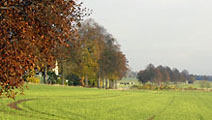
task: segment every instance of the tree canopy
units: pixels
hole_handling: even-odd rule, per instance
[[[39,62],[45,63],[53,67],[56,57],[54,53],[57,52],[57,48],[59,48],[62,46],[68,46],[67,43],[76,41],[77,31],[77,27],[86,10],[81,8],[82,3],[77,2],[74,0],[1,0],[0,5],[0,70],[0,95],[5,92],[7,96],[14,95],[13,89],[22,87],[24,82],[23,78],[22,78],[24,74],[37,66]]]
[[[192,82],[194,80],[194,76],[189,74],[190,73],[186,70],[184,70],[181,72],[177,69],[176,68],[172,69],[166,66],[161,66],[161,65],[157,67],[153,67],[155,66],[151,64],[149,64],[145,70],[141,70],[137,75],[138,80],[142,83],[153,82],[158,84],[159,86],[162,82],[163,83],[175,82],[173,83],[181,82],[185,82],[187,81]]]

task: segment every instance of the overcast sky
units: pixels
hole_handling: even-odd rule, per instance
[[[100,24],[104,26],[118,41],[121,45],[121,48],[128,58],[130,67],[135,71],[143,69],[150,63],[156,65],[163,65],[177,68],[180,70],[187,69],[190,73],[197,74],[203,74],[212,75],[212,0],[83,0],[85,6],[93,10],[91,17],[95,19]]]

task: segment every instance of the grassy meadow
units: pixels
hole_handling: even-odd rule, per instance
[[[29,90],[25,90],[25,95],[17,96],[15,101],[11,99],[3,98],[0,99],[0,120],[212,120],[212,92],[194,91],[175,91],[171,90],[169,91],[133,90],[127,90],[123,91],[117,90],[108,90],[92,88],[70,87],[59,86],[37,85],[29,85]]]

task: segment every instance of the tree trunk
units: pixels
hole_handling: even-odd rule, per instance
[[[108,79],[106,79],[105,89],[107,89],[108,85]]]
[[[109,88],[112,89],[113,87],[113,81],[111,80],[109,80]]]
[[[117,84],[117,80],[115,80],[115,89],[119,88],[118,87]]]
[[[105,88],[105,79],[103,77],[103,83],[102,84],[103,86],[101,87]]]
[[[46,80],[46,76],[45,69],[44,67],[43,78],[43,82],[45,85]]]
[[[99,77],[97,83],[98,81],[97,85],[98,83],[98,88],[100,88],[100,74],[99,72]]]
[[[98,78],[97,85],[98,83],[97,87],[100,88],[100,78]]]
[[[115,89],[115,81],[117,80],[113,80],[113,89]]]
[[[47,73],[47,67],[45,65],[43,75],[43,81],[45,85],[47,82],[46,78],[47,79],[46,77],[48,76],[46,75]]]
[[[64,65],[62,61],[61,63],[61,74],[62,84],[63,86],[65,82],[63,81],[65,81],[64,78],[65,80],[64,75]]]
[[[88,76],[86,74],[85,79],[85,86],[88,87]]]
[[[85,81],[84,83],[85,80],[84,76],[80,78],[82,79],[80,81],[82,86],[85,87]]]

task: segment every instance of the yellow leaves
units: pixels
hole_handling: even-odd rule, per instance
[[[41,67],[45,67],[45,64],[43,63],[41,63]]]
[[[40,79],[36,77],[32,76],[33,77],[29,77],[26,79],[30,82],[35,83],[40,83]]]
[[[41,69],[39,66],[35,67],[38,69],[39,72]]]

